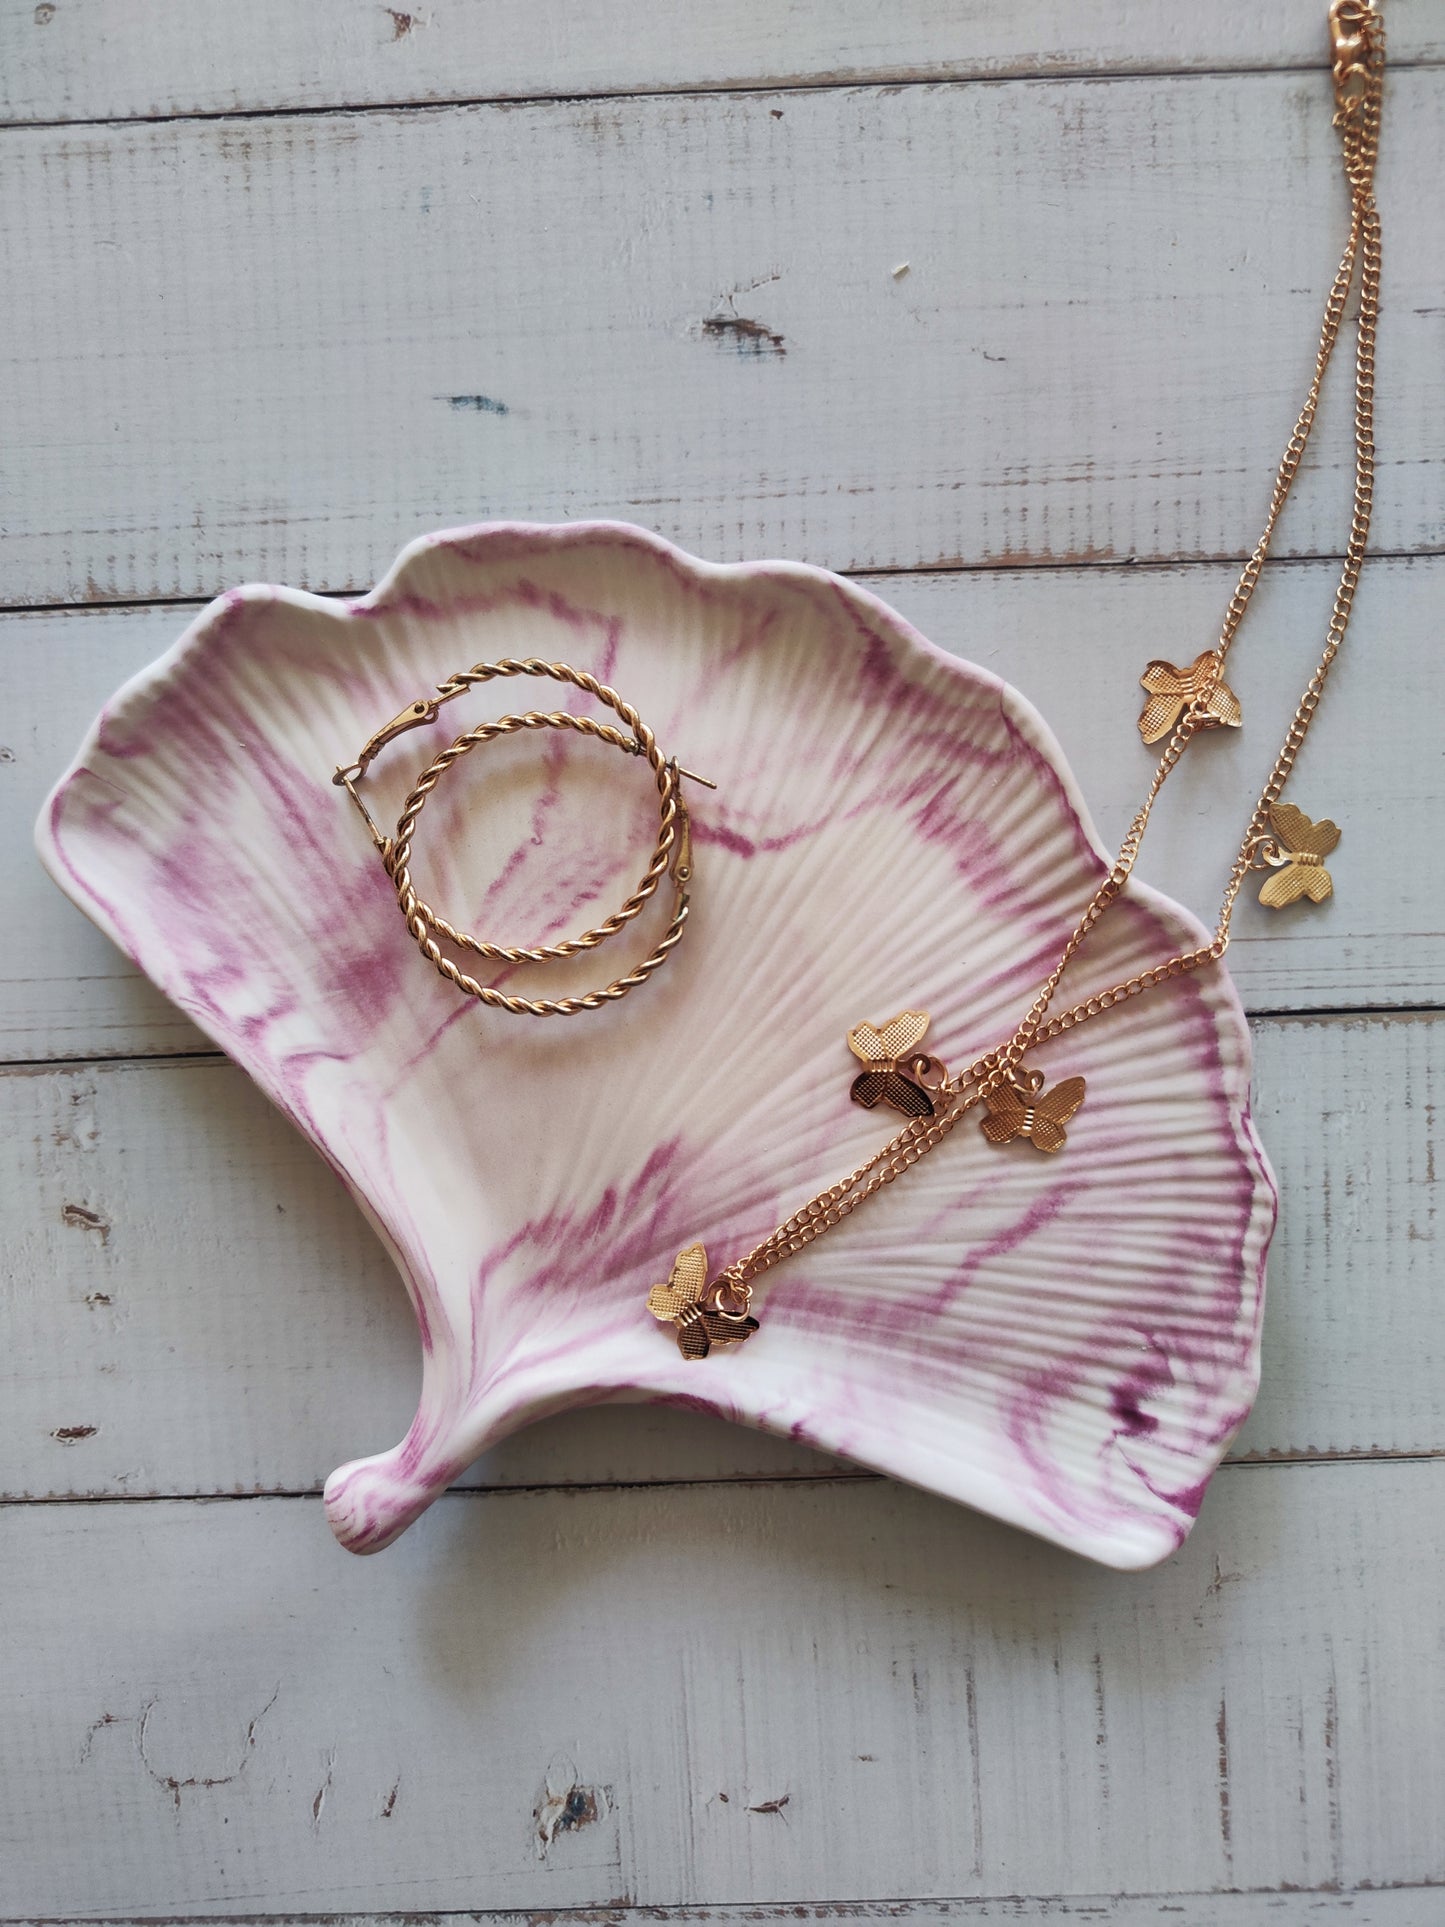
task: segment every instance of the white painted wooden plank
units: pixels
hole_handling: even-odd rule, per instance
[[[1340,886],[1327,911],[1272,916],[1245,899],[1229,964],[1249,1009],[1445,1004],[1445,872],[1438,863],[1399,860],[1402,834],[1417,848],[1445,836],[1438,736],[1432,704],[1402,700],[1401,692],[1426,685],[1437,650],[1445,561],[1430,558],[1369,564],[1353,628],[1300,768],[1297,796],[1345,828],[1332,868]],[[29,826],[97,711],[124,679],[166,648],[195,612],[186,607],[0,615],[0,896],[11,909],[0,929],[0,1055],[14,1062],[205,1049],[200,1037],[58,893],[32,857]],[[1131,816],[1150,768],[1133,726],[1138,668],[1156,652],[1189,658],[1211,639],[1234,578],[1227,566],[1193,565],[1179,568],[995,571],[867,578],[868,584],[941,645],[983,663],[1025,691],[1056,728],[1104,835],[1116,843]],[[1231,671],[1248,709],[1246,730],[1203,740],[1171,782],[1145,847],[1141,873],[1211,920],[1228,857],[1312,660],[1331,597],[1331,565],[1293,563],[1266,577]]]
[[[624,515],[720,559],[781,552],[846,568],[1240,555],[1254,542],[1275,461],[1294,417],[1345,215],[1327,75],[1321,72],[695,96],[0,132],[0,169],[13,209],[0,317],[0,406],[12,465],[4,597],[21,604],[201,594],[248,575],[325,589],[370,581],[418,530],[482,518]],[[1395,75],[1379,185],[1387,224],[1376,519],[1383,550],[1439,549],[1445,474],[1445,198],[1435,192],[1445,133],[1445,88],[1436,69]],[[1279,540],[1294,553],[1333,552],[1346,526],[1350,456],[1341,394]]]
[[[214,1059],[11,1073],[0,1077],[0,1213],[8,1226],[7,1287],[0,1299],[0,1408],[6,1412],[3,1494],[24,1497],[316,1490],[333,1465],[402,1437],[415,1403],[420,1357],[411,1313],[388,1260],[333,1178],[232,1067]],[[1283,1218],[1270,1265],[1263,1391],[1234,1456],[1445,1453],[1439,1390],[1445,1371],[1434,1211],[1435,1106],[1445,1067],[1445,1019],[1267,1020],[1257,1024],[1256,1118],[1283,1187]],[[511,1486],[815,1475],[838,1463],[695,1415],[634,1408],[576,1414],[525,1431],[479,1462],[466,1483]]]
[[[424,0],[410,8],[273,0],[70,0],[4,0],[0,8],[0,121],[55,121],[682,89],[1041,74],[1253,69],[1317,63],[1324,47],[1324,0],[1278,0],[1266,9],[1244,0],[1218,0],[1207,12],[1161,7],[1153,0],[1017,0],[1004,8],[985,0],[903,0],[881,9],[870,0],[834,0],[826,9],[801,0],[683,0],[659,33],[656,9],[633,0],[511,0],[480,7],[457,0]],[[1388,9],[1392,62],[1445,58],[1445,31],[1437,9],[1419,4]]]
[[[935,1922],[997,1923],[1062,1922],[1084,1927],[1228,1927],[1310,1927],[1346,1921],[1350,1927],[1438,1927],[1443,1900],[1436,1887],[1410,1887],[1382,1891],[1221,1893],[980,1898],[953,1896],[944,1899],[822,1902],[681,1907],[547,1909],[545,1927],[795,1927],[797,1922],[903,1923],[903,1927],[926,1927]],[[539,1927],[535,1911],[449,1911],[446,1927]],[[417,1927],[415,1914],[346,1913],[323,1916],[327,1927]],[[316,1914],[267,1914],[265,1927],[318,1927]],[[256,1927],[255,1916],[206,1916],[212,1927]],[[12,1927],[56,1927],[56,1923],[35,1919]],[[112,1927],[142,1927],[138,1918]],[[187,1927],[185,1920],[175,1917],[167,1927]]]
[[[1262,1393],[1234,1448],[1236,1456],[1276,1454],[1284,1437],[1296,1453],[1373,1451],[1385,1412],[1389,1450],[1445,1448],[1445,1415],[1439,1393],[1445,1381],[1445,1321],[1441,1321],[1436,1123],[1445,1082],[1445,1019],[1418,1016],[1379,1020],[1319,1018],[1255,1023],[1253,1112],[1281,1186],[1281,1217],[1270,1257]],[[1407,1375],[1419,1374],[1419,1405],[1405,1418],[1403,1346],[1416,1353]]]
[[[104,705],[125,680],[167,649],[195,613],[193,605],[86,613],[0,616],[0,900],[7,910],[0,922],[0,1056],[9,1061],[206,1050],[209,1042],[52,886],[36,860],[31,831],[43,801]]]
[[[378,1561],[347,1560],[311,1500],[8,1508],[1,1513],[0,1840],[7,1908],[17,1913],[218,1914],[353,1910],[799,1903],[954,1895],[1081,1894],[1409,1884],[1445,1880],[1445,1682],[1437,1607],[1445,1571],[1439,1534],[1445,1463],[1227,1469],[1183,1553],[1150,1575],[1112,1575],[918,1494],[873,1483],[450,1498]]]

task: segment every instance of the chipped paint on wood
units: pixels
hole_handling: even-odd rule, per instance
[[[61,1216],[64,1223],[73,1227],[96,1233],[102,1246],[108,1243],[111,1226],[108,1220],[91,1208],[67,1201],[62,1207]]]
[[[312,1799],[310,1808],[312,1833],[319,1835],[325,1806],[333,1785],[337,1750],[334,1746],[326,1752],[324,1764],[324,1776]]]
[[[559,1755],[548,1765],[542,1790],[532,1811],[538,1857],[545,1859],[559,1834],[573,1833],[595,1824],[608,1809],[607,1791],[579,1783],[575,1763]]]
[[[499,416],[507,416],[511,411],[506,403],[483,393],[468,393],[438,397],[445,400],[452,410],[460,412],[486,413]]]
[[[108,1760],[96,1749],[99,1735],[114,1728],[129,1731],[131,1744],[122,1759],[126,1767],[138,1765],[146,1779],[165,1792],[178,1822],[184,1794],[232,1787],[241,1779],[256,1748],[259,1726],[274,1707],[281,1691],[279,1683],[267,1701],[246,1723],[241,1749],[234,1765],[220,1772],[180,1774],[166,1769],[163,1757],[158,1764],[157,1753],[163,1755],[169,1743],[160,1741],[153,1730],[162,1701],[158,1695],[149,1699],[133,1714],[122,1716],[108,1710],[89,1722],[75,1764],[103,1774]],[[188,1742],[183,1714],[178,1724],[182,1737],[181,1744]]]
[[[739,354],[760,357],[766,355],[784,356],[786,351],[783,335],[750,318],[729,313],[705,318],[701,325],[704,336],[731,343]]]
[[[784,1793],[778,1797],[748,1806],[746,1810],[752,1814],[787,1818],[785,1811],[790,1801],[790,1794]]]

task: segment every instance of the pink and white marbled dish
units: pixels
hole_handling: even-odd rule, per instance
[[[1112,1566],[1145,1567],[1178,1546],[1253,1395],[1273,1187],[1249,1118],[1247,1026],[1222,969],[1171,982],[1039,1052],[1048,1080],[1083,1073],[1089,1093],[1059,1157],[989,1146],[970,1120],[905,1178],[763,1282],[760,1333],[746,1346],[690,1364],[644,1308],[645,1293],[693,1239],[722,1265],[885,1141],[897,1119],[850,1104],[849,1027],[916,1005],[934,1013],[928,1046],[956,1066],[1004,1038],[1030,1000],[1106,861],[1054,739],[1029,705],[989,674],[940,653],[883,604],[843,579],[799,565],[710,566],[623,525],[480,527],[418,540],[374,593],[350,605],[276,587],[244,587],[211,604],[164,659],[119,692],[48,803],[37,831],[42,858],[64,890],[246,1071],[337,1168],[393,1253],[417,1313],[425,1361],[420,1411],[403,1443],[333,1473],[325,1497],[336,1536],[356,1552],[388,1544],[489,1444],[537,1416],[605,1398],[682,1402],[809,1442],[980,1508]],[[408,937],[377,855],[331,771],[402,705],[475,660],[536,654],[589,668],[637,705],[669,753],[719,783],[716,795],[694,787],[694,914],[680,949],[651,983],[602,1013],[539,1022],[478,1008],[433,973]],[[418,885],[448,916],[503,941],[531,943],[584,927],[640,876],[657,822],[649,771],[604,746],[555,731],[477,750],[427,804],[416,845]],[[1193,918],[1149,889],[1135,886],[1099,927],[1065,985],[1071,1000],[1200,939]],[[369,788],[386,822],[425,760],[473,721],[580,695],[515,681],[466,696],[378,759]],[[667,908],[656,899],[637,925],[579,963],[510,971],[507,981],[548,996],[604,981],[650,948]]]

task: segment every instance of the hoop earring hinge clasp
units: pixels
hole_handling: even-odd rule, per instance
[[[373,843],[384,859],[388,859],[391,842],[374,819],[356,785],[366,774],[371,763],[383,748],[407,731],[430,723],[437,718],[442,702],[450,698],[444,691],[439,698],[418,698],[407,706],[369,738],[353,763],[337,767],[333,775],[333,785],[344,787],[364,820]]]
[[[692,844],[690,815],[679,793],[677,799],[677,833],[669,867],[670,874],[677,889],[684,897],[692,878]],[[672,766],[676,775],[677,767],[674,759]]]
[[[407,731],[434,721],[439,713],[440,701],[435,698],[420,698],[411,703],[372,735],[363,747],[354,763],[337,767],[333,777],[333,784],[350,788],[354,782],[361,779],[381,749]]]

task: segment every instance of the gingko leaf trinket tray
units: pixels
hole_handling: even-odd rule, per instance
[[[721,1257],[748,1249],[893,1128],[848,1092],[855,1079],[882,1096],[894,1072],[878,1029],[850,1050],[849,1032],[919,1008],[954,1062],[985,1052],[1016,1023],[1109,865],[1054,738],[1029,704],[991,675],[939,652],[882,603],[845,580],[800,564],[710,565],[625,525],[484,526],[415,542],[373,593],[349,604],[272,586],[239,589],[208,607],[167,656],[115,697],[48,802],[38,833],[42,858],[60,885],[270,1097],[339,1173],[392,1253],[417,1315],[425,1371],[417,1419],[400,1444],[372,1439],[358,1411],[357,1457],[326,1482],[326,1511],[343,1546],[371,1552],[393,1540],[488,1444],[543,1415],[603,1400],[680,1402],[843,1454],[1117,1567],[1147,1567],[1179,1545],[1256,1389],[1264,1267],[1276,1198],[1248,1113],[1248,1030],[1223,970],[1182,975],[1037,1053],[1057,1098],[998,1110],[991,1141],[966,1128],[842,1227],[768,1276],[762,1329],[700,1363],[663,1338],[646,1302],[692,1242]],[[532,656],[580,663],[633,700],[681,761],[718,786],[690,793],[693,890],[688,937],[644,991],[585,1020],[523,1023],[463,999],[419,958],[378,855],[331,776],[377,726],[469,661]],[[436,790],[417,867],[431,898],[540,945],[626,892],[657,815],[647,769],[565,729],[497,745],[467,780]],[[1133,882],[1080,956],[1080,995],[1209,939],[1188,912]],[[485,689],[419,729],[370,773],[371,808],[392,823],[418,769],[487,709]],[[548,988],[596,980],[595,959],[559,964]],[[636,919],[643,949],[667,922],[661,900]]]

